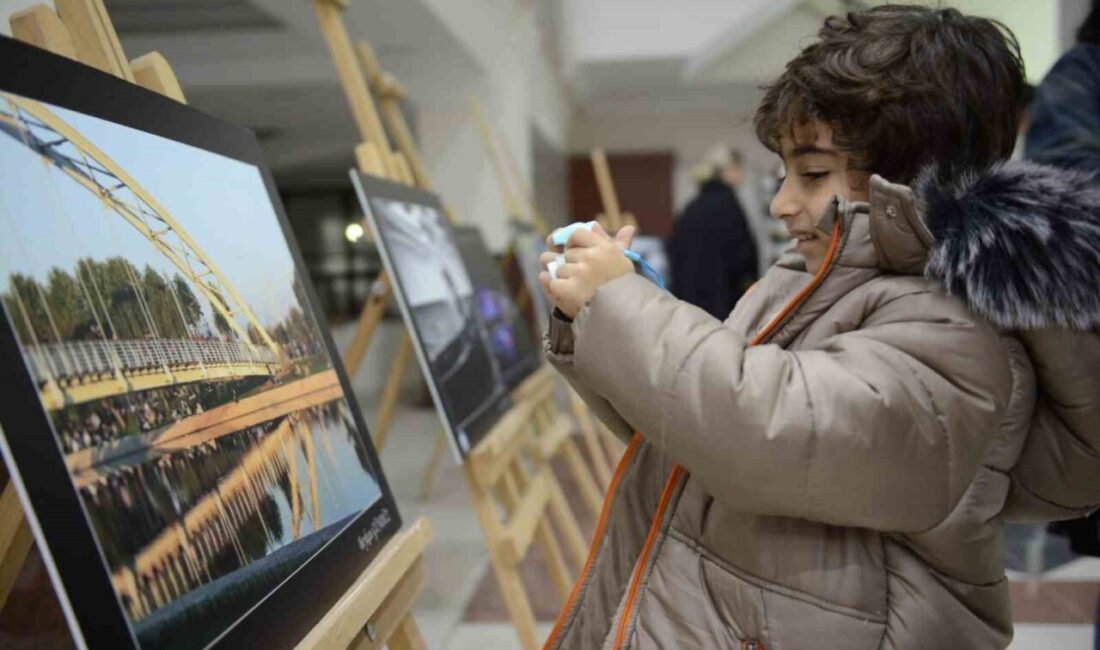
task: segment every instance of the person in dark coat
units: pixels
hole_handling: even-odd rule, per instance
[[[667,246],[671,272],[672,292],[678,298],[702,308],[717,318],[725,320],[739,299],[758,277],[757,249],[735,189],[743,179],[740,153],[722,145],[714,149],[694,174],[699,185],[699,193],[686,207],[675,225]]]
[[[1026,138],[1025,157],[1035,162],[1092,173],[1100,172],[1100,8],[1097,1],[1093,0],[1091,11],[1077,32],[1077,44],[1059,59],[1041,83],[1029,108],[1029,122]]]

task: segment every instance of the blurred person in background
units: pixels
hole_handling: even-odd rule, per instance
[[[1025,76],[1018,43],[1005,25],[950,8],[885,5],[830,17],[767,91],[754,119],[758,138],[783,160],[785,175],[770,209],[796,242],[723,321],[672,296],[638,274],[622,252],[631,234],[577,229],[552,280],[545,271],[539,278],[555,309],[546,338],[547,357],[613,432],[630,441],[610,488],[588,561],[549,638],[547,650],[674,648],[1000,649],[1009,646],[1014,630],[1006,563],[1005,522],[1068,520],[1100,505],[1100,187],[1087,175],[1027,162],[1007,162],[1016,143]]]
[[[1097,0],[1093,0],[1091,11],[1077,32],[1077,45],[1064,54],[1056,63],[1039,86],[1029,110],[1029,124],[1026,138],[1025,157],[1036,162],[1093,173],[1100,171],[1100,13]]]
[[[743,294],[757,280],[758,268],[756,244],[736,191],[743,180],[742,158],[739,152],[724,145],[715,145],[691,174],[699,187],[697,196],[688,204],[675,224],[667,245],[667,253],[670,261],[671,289],[675,297],[700,307],[718,319],[725,319]]]

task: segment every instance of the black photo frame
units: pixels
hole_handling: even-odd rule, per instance
[[[328,384],[330,400],[309,408],[333,409],[327,419],[345,435],[337,441],[355,450],[355,461],[380,494],[360,509],[352,492],[339,519],[323,525],[316,500],[312,511],[314,532],[294,537],[261,557],[239,556],[240,566],[201,586],[186,589],[181,574],[200,575],[199,551],[176,551],[174,568],[161,575],[163,605],[154,607],[137,624],[115,585],[105,552],[66,460],[66,450],[45,402],[47,380],[33,374],[7,303],[0,299],[0,357],[4,368],[0,387],[0,446],[77,646],[98,648],[241,647],[290,648],[297,644],[351,585],[400,526],[400,518],[349,381],[309,280],[270,174],[253,133],[95,69],[5,37],[0,37],[0,95],[22,99],[166,141],[170,144],[251,166],[259,177],[257,199],[269,202],[274,223],[264,235],[285,242],[292,276],[271,281],[295,283],[297,312],[312,323],[310,357],[322,370],[307,369],[301,359],[272,341],[268,362],[270,375],[263,386],[279,386],[291,366],[307,378],[332,372],[337,380]],[[220,475],[215,473],[212,491],[200,481],[195,500],[220,491]],[[217,598],[195,595],[199,589],[225,577],[233,581],[218,583]],[[270,479],[270,497],[291,479],[280,475]],[[251,434],[258,440],[269,440],[262,428],[274,420],[263,420]],[[9,140],[18,127],[9,119],[0,138]],[[304,407],[277,417],[286,422],[306,412]],[[252,500],[274,508],[253,487]],[[173,521],[186,539],[187,518]],[[42,141],[35,144],[40,155],[55,144]],[[221,549],[209,546],[211,562],[219,561]],[[225,427],[227,440],[244,432]],[[133,171],[148,176],[159,173],[156,168]],[[165,375],[180,374],[175,366],[164,369]],[[295,431],[292,443],[306,444]],[[249,255],[247,237],[239,248]],[[256,388],[252,395],[262,396],[266,388]],[[119,341],[116,327],[109,342]],[[174,606],[179,615],[163,613]],[[233,506],[222,506],[226,518]],[[63,160],[55,170],[65,173]],[[215,443],[213,455],[223,454]]]
[[[447,221],[438,197],[431,193],[382,179],[364,175],[352,170],[351,176],[386,269],[394,283],[397,302],[413,341],[413,347],[456,458],[460,464],[512,404],[509,385],[491,348],[488,331],[477,312],[473,281],[458,249],[453,226]]]

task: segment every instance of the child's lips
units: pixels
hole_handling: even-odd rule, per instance
[[[795,244],[796,250],[804,255],[810,249],[817,243],[817,239],[796,239]]]

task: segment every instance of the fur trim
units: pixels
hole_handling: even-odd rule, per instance
[[[1035,329],[1054,326],[1085,330],[1100,327],[1100,181],[1093,175],[1025,162],[1002,163],[983,173],[964,174],[945,180],[933,168],[922,172],[913,187],[927,225],[935,239],[924,274],[942,285],[949,294],[960,297],[975,311],[1001,327],[1011,329]]]

